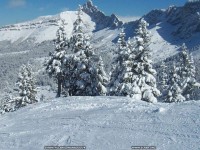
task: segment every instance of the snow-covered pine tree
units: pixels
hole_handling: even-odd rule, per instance
[[[76,96],[92,96],[105,95],[107,92],[106,85],[108,80],[103,66],[104,66],[101,57],[96,59],[96,60],[93,59],[94,55],[94,53],[89,53],[87,52],[92,50],[90,50],[85,49],[78,52],[71,56],[66,57],[65,64],[65,86],[67,93],[67,95]]]
[[[139,24],[139,28],[136,31],[137,35],[135,38],[135,48],[134,52],[135,56],[133,67],[133,69],[132,67],[134,73],[133,75],[133,79],[137,84],[139,87],[141,91],[141,99],[148,102],[157,102],[157,98],[160,94],[160,91],[157,89],[156,84],[156,80],[155,76],[156,74],[156,70],[154,70],[152,66],[151,55],[151,51],[149,46],[151,40],[149,31],[147,29],[148,23],[143,19],[142,18]]]
[[[135,56],[132,52],[133,46],[132,48],[132,44],[129,39],[127,43],[125,40],[125,35],[124,30],[123,28],[121,32],[119,35],[118,42],[117,55],[113,62],[115,65],[114,69],[111,75],[111,78],[109,86],[110,87],[110,91],[109,93],[110,95],[125,96],[133,97],[134,96],[137,94],[141,94],[140,90],[138,90],[137,85],[138,84],[135,84],[133,79],[132,76],[133,76],[132,67],[134,60]]]
[[[63,63],[63,59],[66,53],[66,51],[65,49],[68,45],[68,40],[66,38],[66,34],[64,28],[64,20],[61,20],[61,23],[59,28],[56,33],[56,37],[58,37],[54,40],[55,46],[55,50],[54,52],[50,54],[50,59],[48,60],[47,61],[45,65],[46,67],[46,69],[50,77],[52,77],[56,80],[58,87],[57,93],[57,97],[60,97],[61,95],[62,88],[63,76],[62,67]]]
[[[38,101],[36,97],[37,92],[36,87],[37,89],[36,84],[36,80],[34,74],[32,70],[32,67],[29,63],[26,67],[27,75],[28,79],[27,83],[29,92],[29,96],[30,102],[31,104],[37,102]]]
[[[37,102],[36,95],[37,91],[36,90],[35,83],[35,79],[33,75],[32,70],[30,65],[26,66],[27,65],[23,65],[20,69],[19,75],[18,78],[17,84],[19,88],[19,96],[20,97],[16,98],[15,104],[15,108],[19,108],[28,105],[26,104],[31,104]]]
[[[73,91],[76,92],[72,95],[83,96],[93,96],[106,95],[107,91],[106,86],[107,79],[103,72],[102,71],[102,64],[97,62],[93,62],[93,61],[91,58],[92,56],[87,57],[85,53],[85,51],[81,51],[80,53],[75,56],[77,56],[76,59],[75,70],[73,74],[75,86]]]
[[[9,94],[8,96],[8,94],[2,97],[4,98],[1,99],[0,106],[0,114],[4,114],[6,112],[10,112],[15,110],[15,104],[14,106],[15,102],[15,101],[13,97],[11,97],[13,96]]]
[[[83,14],[82,10],[82,6],[79,5],[79,8],[77,14],[77,18],[73,25],[74,25],[73,29],[72,36],[70,39],[70,47],[71,47],[73,52],[75,53],[79,51],[83,48],[84,45],[83,41],[84,43],[84,36],[85,36],[83,32],[83,21],[81,17]]]
[[[74,78],[73,74],[76,68],[75,69],[75,65],[77,60],[75,55],[73,54],[71,55],[69,55],[65,56],[63,64],[64,64],[63,67],[64,80],[63,81],[64,86],[62,87],[64,87],[63,90],[63,95],[66,96],[73,96],[74,94],[74,80],[75,76]]]
[[[200,84],[196,81],[195,76],[196,73],[193,59],[192,55],[190,55],[186,46],[185,43],[184,43],[181,48],[182,50],[181,54],[182,60],[180,68],[180,72],[179,72],[181,80],[180,84],[183,94],[187,100],[193,99],[194,97],[194,90],[196,87],[200,87]]]
[[[106,72],[105,71],[104,67],[104,63],[101,56],[100,56],[98,61],[97,64],[97,80],[100,82],[97,84],[97,88],[100,94],[98,95],[106,95],[107,93],[107,88],[106,88],[108,83],[108,79],[109,80]]]
[[[180,86],[179,85],[181,81],[180,80],[180,76],[178,74],[180,68],[176,67],[174,63],[173,67],[169,80],[169,84],[170,84],[168,89],[168,93],[167,97],[165,101],[169,103],[176,102],[181,102],[185,101],[185,97],[182,94],[182,90]]]
[[[105,95],[107,92],[106,86],[107,82],[107,77],[104,70],[103,63],[102,59],[96,55],[95,54],[90,43],[90,39],[88,35],[82,31],[83,27],[81,15],[82,15],[82,9],[80,6],[77,14],[77,18],[78,17],[74,24],[74,28],[70,42],[70,47],[74,53],[74,54],[66,56],[65,59],[65,65],[64,69],[65,79],[65,87],[66,95],[77,96],[90,96]]]
[[[120,34],[119,32],[118,43],[118,47],[116,52],[117,56],[114,58],[113,65],[113,69],[111,73],[111,77],[109,85],[109,95],[121,95],[121,93],[119,93],[119,86],[120,82],[118,78],[119,78],[119,73],[122,73],[122,68],[123,70],[122,65],[123,61],[122,57],[124,57],[119,53],[122,53],[122,49],[123,51],[126,47],[126,45],[124,29],[123,28]]]
[[[160,86],[162,93],[166,90],[164,89],[168,89],[167,88],[168,84],[167,86],[168,76],[166,71],[168,70],[166,70],[167,66],[166,66],[164,61],[162,61],[160,67],[161,71],[160,72],[160,79],[159,80]]]

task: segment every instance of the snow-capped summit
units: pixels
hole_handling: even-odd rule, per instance
[[[10,25],[5,26],[0,28],[0,41],[9,41],[14,42],[19,41],[24,41],[28,39],[33,39],[36,43],[40,43],[44,41],[46,41],[53,40],[55,37],[57,28],[58,28],[60,20],[64,20],[66,30],[67,34],[67,37],[70,37],[73,28],[73,24],[76,18],[76,11],[64,11],[66,12],[62,12],[59,14],[51,16],[46,16],[38,17],[38,18],[31,21]],[[95,26],[95,24],[87,14],[83,13],[82,18],[83,16],[85,27],[86,27],[85,32],[90,32],[94,30]]]
[[[76,18],[76,11],[64,11],[66,12],[62,12],[59,14],[50,16],[42,16],[35,19],[34,20],[16,24],[3,26],[4,27],[0,27],[0,41],[9,41],[14,42],[18,41],[18,42],[27,40],[28,39],[33,39],[36,43],[40,43],[44,41],[47,41],[52,40],[55,38],[55,34],[57,29],[59,25],[59,20],[64,20],[67,34],[68,38],[69,36],[70,38],[73,27],[73,24]],[[95,6],[93,4],[91,0],[89,0],[87,3],[82,6],[83,12],[82,17],[84,21],[85,26],[85,30],[86,32],[97,31],[101,30],[105,28],[110,28],[114,29],[122,25],[122,23],[113,13],[111,16],[107,16]]]
[[[88,10],[86,11],[93,13],[94,12],[98,12],[99,10],[98,11],[97,6],[94,6],[92,1],[90,0],[89,0],[86,2],[87,3],[83,5],[83,9],[84,7],[85,11]]]

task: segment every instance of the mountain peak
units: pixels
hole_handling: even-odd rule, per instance
[[[83,6],[82,8],[83,12],[84,12],[90,16],[95,23],[96,21],[96,30],[100,30],[107,27],[115,28],[121,26],[123,24],[113,13],[111,16],[107,16],[101,11],[93,4],[92,0],[88,0]]]
[[[188,2],[182,7],[172,7],[167,10],[167,22],[168,22],[173,25],[176,26],[175,30],[173,31],[173,35],[177,36],[181,38],[186,39],[190,37],[194,34],[198,32],[199,34],[200,30],[200,13],[199,15],[200,9],[200,1],[190,1],[192,2]]]
[[[98,11],[97,6],[93,5],[93,4],[92,0],[88,0],[83,6],[83,10],[88,14],[88,13],[92,13],[99,12],[99,9]]]
[[[91,6],[89,7],[93,6],[93,4],[92,0],[88,0],[87,2],[88,6]]]

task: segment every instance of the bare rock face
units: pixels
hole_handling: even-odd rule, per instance
[[[163,21],[163,20],[165,16],[165,10],[156,9],[151,11],[146,15],[142,17],[151,25],[156,24]]]
[[[28,22],[20,23],[18,24],[8,25],[1,27],[0,26],[0,31],[18,31],[23,30],[36,29],[44,27],[54,26],[58,26],[59,17],[57,16],[53,17],[51,16],[48,16],[44,17],[39,17],[38,19]]]
[[[101,11],[96,7],[98,6],[94,6],[91,0],[87,0],[89,1],[87,3],[83,5],[83,11],[91,17],[92,19],[96,24],[96,30],[100,30],[105,28],[108,27],[114,29],[123,25],[122,21],[119,21],[119,20],[116,15],[112,14],[111,16],[107,16]]]
[[[163,10],[158,10],[158,9],[150,11],[150,12],[142,17],[151,25],[156,25],[157,23],[161,23],[166,22],[174,26],[174,28],[171,32],[171,34],[182,39],[187,39],[191,37],[196,33],[200,32],[200,1],[199,0],[195,1],[187,2],[184,6],[180,7],[175,6],[171,6],[167,9]]]
[[[173,35],[177,36],[181,38],[188,38],[192,36],[194,34],[198,32],[200,32],[200,1],[196,1],[194,2],[188,2],[182,7],[177,7],[173,6],[168,8],[166,12],[167,19],[167,23],[168,22],[173,25],[177,27],[176,28],[173,32]]]

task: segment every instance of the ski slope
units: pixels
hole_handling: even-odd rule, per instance
[[[5,114],[0,117],[0,150],[43,150],[45,146],[86,146],[88,150],[131,150],[131,146],[156,146],[158,150],[196,150],[200,149],[200,116],[200,101],[192,101],[176,104],[168,104],[162,103],[152,104],[141,101],[135,101],[129,98],[123,97],[70,97],[47,100],[22,108],[15,112]]]

